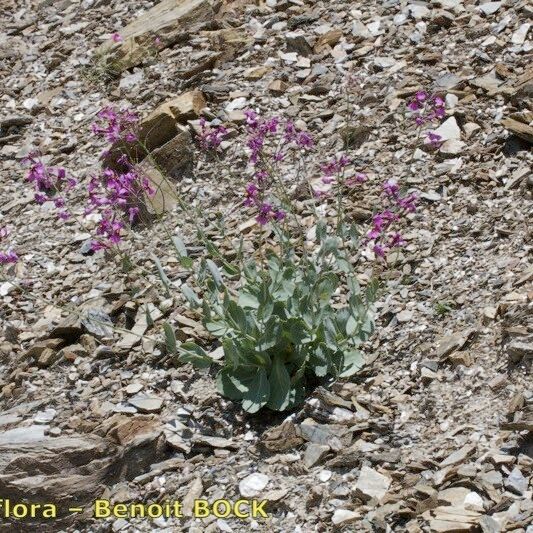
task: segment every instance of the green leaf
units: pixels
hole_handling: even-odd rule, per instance
[[[154,322],[154,321],[151,315],[150,310],[148,305],[145,305],[145,313],[146,323],[148,327],[149,327],[153,326]]]
[[[181,287],[182,292],[185,297],[192,308],[196,308],[200,307],[202,302],[201,301],[196,294],[187,284],[183,284]]]
[[[205,327],[209,333],[216,337],[222,337],[226,335],[230,329],[226,323],[222,321],[211,321],[205,323]]]
[[[180,237],[176,236],[172,236],[172,242],[176,250],[179,257],[187,257],[188,253],[185,245]]]
[[[239,295],[238,301],[238,305],[243,308],[257,309],[260,305],[257,297],[249,292],[242,291]]]
[[[232,278],[240,275],[240,270],[239,268],[224,260],[222,262],[222,268],[228,277]]]
[[[347,278],[347,282],[348,288],[353,296],[355,296],[359,295],[361,291],[359,282],[355,276],[348,276]]]
[[[357,322],[355,318],[351,315],[350,316],[347,321],[346,326],[346,333],[348,336],[352,336],[357,330]]]
[[[284,363],[281,355],[277,354],[274,358],[271,370],[269,375],[270,389],[270,396],[266,406],[274,410],[281,411],[285,410],[289,404],[290,400],[291,383],[289,374]]]
[[[343,366],[339,377],[347,377],[351,376],[356,373],[364,366],[365,362],[362,353],[358,350],[351,350],[343,353]]]
[[[329,273],[324,276],[318,283],[315,290],[320,304],[323,306],[327,305],[330,301],[333,294],[338,286],[338,279],[336,275],[332,273]]]
[[[257,350],[261,352],[265,352],[274,347],[279,342],[281,335],[281,327],[279,323],[279,318],[276,316],[272,316],[265,325],[263,329],[263,333],[257,342]]]
[[[286,334],[294,345],[299,346],[302,342],[312,340],[308,331],[307,326],[304,320],[300,318],[289,318],[283,325],[283,329]]]
[[[238,389],[235,385],[229,374],[231,370],[224,368],[217,375],[216,380],[218,389],[220,393],[230,399],[235,401],[243,399],[243,392]]]
[[[123,272],[126,273],[131,272],[134,268],[134,266],[132,262],[130,257],[128,255],[124,255],[122,258],[121,263],[121,267]]]
[[[317,222],[316,231],[316,236],[319,242],[322,242],[327,236],[327,225],[325,220],[322,219]]]
[[[166,275],[162,267],[160,260],[153,254],[151,254],[151,258],[154,262],[158,271],[158,274],[165,289],[166,294],[169,295],[169,288],[171,283],[169,279]]]
[[[244,391],[242,405],[244,410],[250,413],[255,413],[268,402],[270,394],[270,386],[266,369],[260,366],[257,370],[255,375],[249,384],[245,393]]]
[[[165,337],[165,343],[166,349],[168,354],[173,354],[177,353],[177,342],[174,330],[172,326],[166,321],[163,325]]]
[[[227,308],[227,312],[235,324],[242,332],[246,333],[248,330],[248,324],[244,310],[234,301],[230,300]]]
[[[205,351],[199,346],[193,342],[187,342],[181,344],[178,348],[179,354],[179,361],[185,363],[192,363],[195,367],[200,368],[208,368],[213,361]]]
[[[343,257],[337,254],[336,258],[336,262],[338,267],[342,272],[349,273],[352,271],[352,265]]]
[[[326,347],[318,346],[311,355],[309,359],[309,365],[317,377],[323,377],[327,375],[329,366],[325,348]]]
[[[245,263],[243,268],[243,272],[246,278],[249,282],[253,282],[257,280],[259,276],[258,275],[256,262],[254,261],[249,261]]]
[[[372,303],[376,301],[377,294],[379,287],[379,282],[376,278],[367,285],[366,290],[366,299],[367,303]]]
[[[194,265],[194,261],[188,257],[188,253],[185,245],[180,237],[176,236],[172,236],[171,240],[177,253],[178,258],[182,266],[189,269]]]
[[[228,338],[230,337],[226,337],[222,340],[222,344],[224,352],[224,356],[226,365],[231,365],[234,370],[238,368],[241,358],[241,354],[239,349],[234,339]]]
[[[207,258],[206,264],[212,276],[216,286],[220,291],[224,286],[224,283],[220,272],[217,265],[211,260]]]

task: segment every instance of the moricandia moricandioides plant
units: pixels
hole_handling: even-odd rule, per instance
[[[279,411],[291,409],[303,401],[309,385],[328,378],[348,377],[359,371],[365,363],[359,346],[372,334],[374,327],[374,305],[378,284],[371,283],[362,291],[351,266],[344,256],[337,236],[327,236],[325,224],[318,224],[317,235],[320,246],[314,255],[299,259],[289,247],[282,256],[269,251],[263,263],[245,262],[241,270],[222,261],[220,255],[202,261],[198,277],[204,288],[202,300],[187,284],[181,288],[191,308],[201,311],[203,323],[209,333],[220,340],[225,355],[217,376],[218,389],[226,397],[241,402],[246,411],[253,413],[264,407]],[[178,355],[180,363],[190,362],[199,367],[208,367],[214,362],[202,347],[193,342],[178,343],[171,327],[168,323],[165,327],[167,350]],[[224,280],[223,271],[240,278],[237,289],[229,288]],[[176,247],[180,256],[188,264],[185,248],[182,244]]]

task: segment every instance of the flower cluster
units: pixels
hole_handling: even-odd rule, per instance
[[[414,192],[403,196],[398,185],[394,180],[389,180],[383,184],[383,192],[389,205],[387,209],[374,215],[372,219],[372,228],[366,235],[365,244],[371,243],[372,250],[376,257],[384,259],[387,253],[393,249],[402,246],[405,242],[399,232],[395,231],[391,231],[393,225],[406,215],[416,211],[417,196]]]
[[[0,251],[0,265],[11,264],[18,262],[18,255],[9,247],[6,251]],[[0,228],[0,241],[7,237],[10,231],[5,227],[2,228]]]
[[[121,164],[127,165],[127,172],[118,172],[108,168],[104,169],[101,175],[91,177],[87,187],[89,198],[89,206],[86,210],[86,215],[98,210],[101,218],[98,224],[97,233],[101,239],[93,242],[93,249],[98,250],[121,241],[121,233],[125,226],[125,222],[132,224],[136,221],[139,215],[139,199],[144,192],[149,196],[153,196],[156,192],[148,178],[139,174],[136,168],[123,156],[120,160]]]
[[[197,136],[200,146],[204,151],[215,150],[218,148],[228,133],[228,130],[223,126],[208,126],[204,116],[200,120],[201,133]]]
[[[422,126],[426,124],[430,124],[445,117],[445,101],[438,95],[430,95],[425,91],[421,90],[416,92],[414,98],[408,102],[407,106],[409,110],[413,112],[415,122],[418,126]],[[428,143],[437,146],[441,143],[441,136],[433,132],[427,132],[427,139]]]
[[[279,117],[274,117],[267,119],[262,118],[254,110],[246,110],[245,113],[248,136],[246,145],[249,150],[249,162],[254,170],[253,176],[255,180],[246,186],[244,206],[255,206],[257,213],[256,219],[259,224],[264,225],[272,221],[282,221],[286,216],[286,212],[272,203],[268,198],[272,196],[271,191],[274,183],[273,174],[275,165],[284,159],[289,149],[294,148],[305,150],[311,149],[315,145],[312,136],[307,132],[298,130],[292,121],[288,121],[283,124]]]
[[[108,141],[112,143],[121,140],[130,143],[137,140],[137,136],[136,132],[138,121],[138,115],[128,110],[117,111],[112,107],[106,107],[99,112],[96,116],[100,119],[100,123],[93,123],[91,126],[92,131],[95,135],[103,137]]]
[[[336,191],[340,194],[343,185],[350,187],[363,183],[368,179],[367,175],[361,172],[356,172],[352,175],[348,177],[344,176],[345,172],[345,168],[349,166],[352,162],[346,155],[340,155],[321,165],[322,174],[321,183],[327,186],[334,184],[341,188]],[[327,196],[330,191],[315,187],[313,190],[315,197],[319,198]]]
[[[33,184],[35,191],[34,199],[37,203],[41,204],[47,201],[52,201],[58,210],[58,218],[65,220],[71,216],[65,208],[65,199],[60,193],[65,190],[69,190],[76,186],[77,180],[67,175],[65,169],[61,167],[47,167],[36,153],[32,153],[23,159],[23,164],[29,164],[29,170],[26,179]]]

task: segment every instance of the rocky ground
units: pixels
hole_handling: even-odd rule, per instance
[[[532,532],[533,398],[530,371],[533,349],[531,237],[531,146],[533,134],[530,4],[526,1],[481,2],[464,0],[362,2],[287,0],[164,0],[158,7],[147,1],[55,0],[1,2],[0,226],[10,227],[9,240],[21,258],[0,282],[1,328],[0,498],[60,504],[60,520],[35,524],[2,518],[0,527],[24,531],[247,531]],[[291,117],[319,140],[319,154],[345,148],[371,180],[353,198],[353,216],[367,219],[376,184],[389,176],[420,192],[421,204],[407,231],[407,243],[386,276],[377,330],[366,348],[368,365],[354,380],[318,388],[301,409],[291,415],[249,415],[217,394],[212,372],[174,365],[161,344],[162,321],[173,323],[181,340],[207,338],[198,318],[185,307],[178,288],[187,275],[174,258],[159,224],[136,229],[130,240],[134,270],[125,274],[105,252],[89,253],[88,244],[95,221],[84,217],[83,186],[71,192],[72,219],[61,223],[47,204],[36,205],[20,159],[38,148],[51,164],[63,166],[83,184],[99,167],[104,144],[89,133],[96,114],[106,104],[135,108],[158,135],[150,149],[175,179],[188,202],[208,211],[214,226],[207,229],[227,251],[242,233],[252,240],[258,231],[238,208],[242,186],[213,161],[204,161],[188,134],[197,131],[199,113],[234,130],[243,123],[245,108]],[[422,87],[445,96],[447,117],[439,130],[445,143],[433,152],[419,141],[405,112],[405,101]],[[118,502],[183,501],[184,518],[92,519],[91,501],[103,497]],[[242,497],[268,500],[268,519],[191,517],[194,498],[236,500]],[[197,245],[191,223],[177,207],[164,215],[166,225],[178,229],[192,252]],[[149,254],[159,256],[174,290],[165,295]],[[224,143],[225,162],[238,169],[242,158]],[[214,229],[219,211],[228,217],[224,239]],[[368,278],[373,268],[370,258],[362,261],[361,276]],[[68,513],[68,506],[84,506],[84,512]],[[113,32],[123,40],[112,44]]]

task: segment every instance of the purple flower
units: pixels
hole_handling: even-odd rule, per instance
[[[397,199],[397,205],[402,209],[408,212],[416,212],[416,202],[418,201],[418,197],[416,193],[412,193],[404,197]]]
[[[393,180],[389,180],[384,183],[383,188],[385,194],[390,197],[395,198],[398,196],[399,192],[399,187],[397,183]]]
[[[206,151],[211,150],[215,150],[219,147],[223,140],[227,135],[228,131],[225,127],[221,126],[217,127],[212,127],[208,126],[206,121],[203,116],[200,120],[201,132],[198,136],[198,138],[201,148]]]
[[[122,36],[118,33],[113,33],[111,37],[112,41],[116,43],[121,42],[123,40]]]
[[[246,197],[244,203],[245,206],[251,206],[256,204],[257,200],[258,191],[258,187],[253,183],[249,183],[246,187]]]
[[[426,101],[428,97],[428,93],[422,90],[416,92],[415,97],[416,101],[420,102],[424,102]]]
[[[276,221],[280,221],[286,218],[286,212],[280,209],[279,209],[274,212],[274,218]]]
[[[10,264],[14,264],[19,260],[18,255],[12,250],[10,249],[6,252],[0,252],[0,265]]]
[[[97,116],[104,124],[92,123],[91,128],[92,132],[97,136],[105,137],[107,141],[113,143],[120,140],[127,142],[133,142],[137,140],[137,136],[134,131],[137,125],[138,119],[137,114],[127,110],[116,111],[113,107],[107,106],[98,112]]]
[[[346,185],[350,186],[354,186],[354,185],[363,183],[367,181],[368,177],[366,174],[360,172],[356,172],[354,176],[351,177],[346,180]]]
[[[443,118],[445,115],[445,108],[443,107],[436,107],[434,111],[436,118]]]
[[[430,132],[427,133],[427,136],[428,142],[434,146],[436,146],[440,145],[442,141],[440,140],[442,139],[440,135],[430,131]]]
[[[138,216],[139,212],[139,208],[137,207],[130,207],[128,210],[128,217],[130,224],[134,224],[133,223],[136,219]]]
[[[389,242],[389,247],[391,248],[403,246],[405,243],[400,233],[396,232],[392,234]]]
[[[373,246],[373,251],[376,256],[383,259],[384,257],[385,259],[385,248],[382,246],[377,244]]]
[[[258,125],[258,115],[252,110],[245,110],[244,113],[246,120],[247,126],[251,129],[256,129]]]
[[[261,225],[265,225],[269,222],[272,210],[272,205],[267,202],[263,202],[259,207],[259,212],[257,216],[256,217],[257,222]]]
[[[300,132],[298,135],[296,142],[299,147],[304,148],[312,148],[314,145],[314,141],[312,137],[309,133],[305,132]]]
[[[38,192],[34,194],[34,199],[38,204],[42,204],[48,200],[48,198],[46,194]]]

